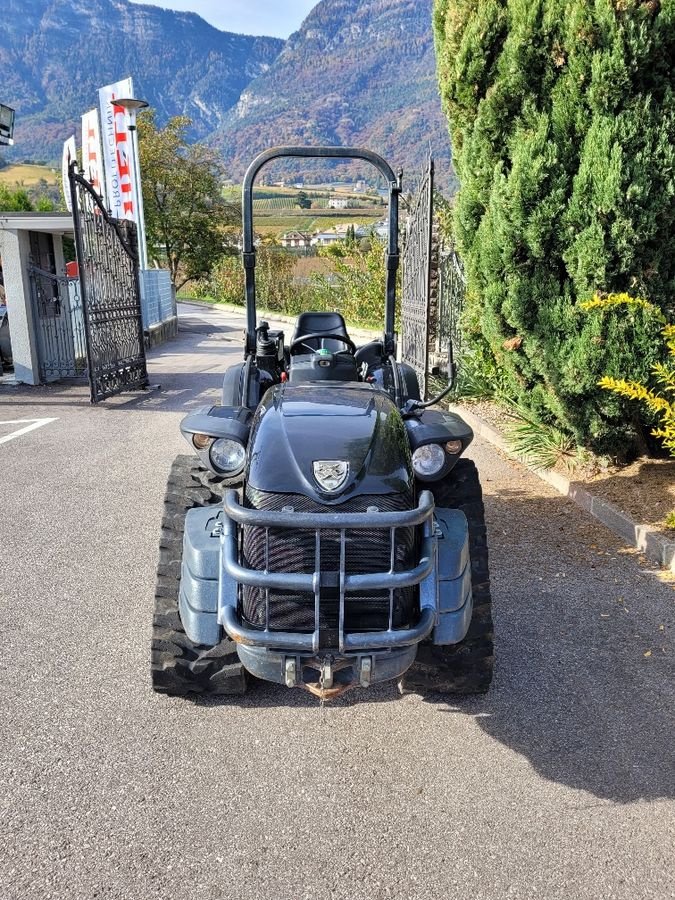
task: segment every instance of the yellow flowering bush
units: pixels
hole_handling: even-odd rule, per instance
[[[583,309],[605,309],[623,306],[644,309],[664,325],[662,332],[672,363],[656,363],[651,369],[662,389],[660,393],[638,382],[605,376],[599,380],[598,385],[602,388],[627,399],[643,402],[660,420],[660,425],[652,430],[652,434],[661,440],[665,448],[675,457],[675,325],[667,323],[663,314],[659,308],[645,300],[620,293],[602,297],[597,295],[591,300],[581,304]]]

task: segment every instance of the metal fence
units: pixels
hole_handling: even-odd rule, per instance
[[[143,326],[146,330],[151,326],[164,322],[176,315],[176,303],[169,272],[162,269],[149,269],[139,271],[142,316]]]
[[[28,272],[35,325],[37,334],[38,365],[41,381],[46,382],[65,377],[75,377],[85,375],[87,370],[86,351],[86,339],[79,280],[57,275],[30,263]]]

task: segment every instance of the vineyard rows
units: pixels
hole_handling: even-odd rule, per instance
[[[286,197],[273,197],[275,198],[255,199],[253,202],[253,208],[260,211],[271,210],[282,210],[295,208],[294,198]],[[313,208],[324,209],[328,208],[328,199],[325,198],[312,200]]]

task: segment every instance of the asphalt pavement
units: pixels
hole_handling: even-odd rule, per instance
[[[497,652],[496,679],[488,696],[466,699],[399,697],[394,686],[354,691],[322,709],[311,695],[263,683],[235,702],[189,701],[152,694],[148,663],[154,580],[163,492],[171,459],[187,449],[177,428],[184,411],[217,398],[224,368],[241,357],[242,317],[184,306],[179,337],[150,354],[151,380],[162,389],[124,395],[91,408],[85,386],[0,387],[0,817],[0,896],[4,900],[122,898],[133,900],[399,900],[499,900],[503,898],[621,900],[675,898],[675,742],[673,638],[675,603],[674,589],[599,524],[524,469],[477,440],[470,449],[483,478],[489,531]]]

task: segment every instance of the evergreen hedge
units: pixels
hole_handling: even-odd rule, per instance
[[[595,293],[624,292],[648,298],[672,319],[675,301],[675,0],[435,0],[434,21],[440,89],[453,140],[454,163],[461,185],[453,223],[468,275],[468,313],[502,369],[509,391],[538,415],[570,432],[580,444],[619,458],[639,447],[644,435],[633,407],[596,386],[602,375],[645,382],[662,352],[653,321],[636,311],[629,316],[619,309],[590,315],[577,305]]]

